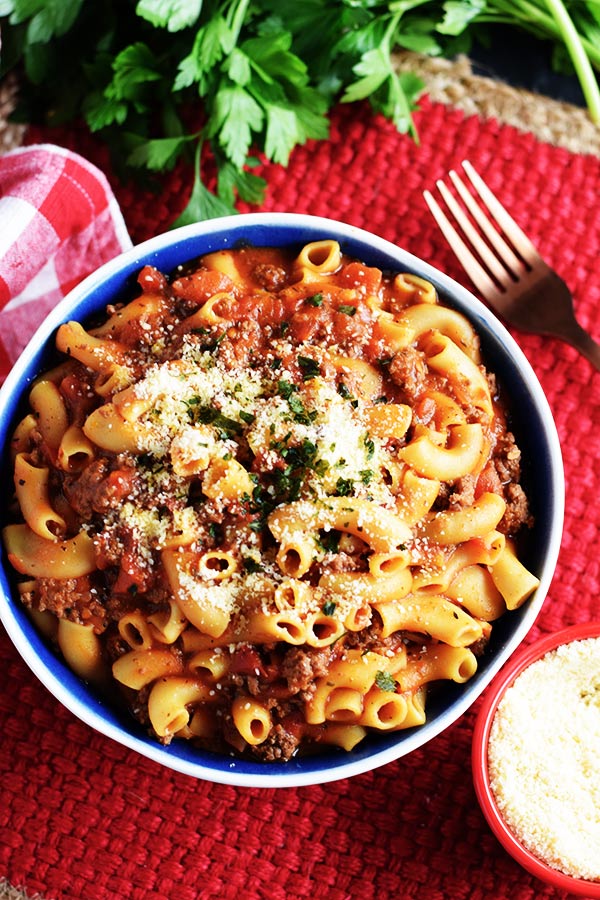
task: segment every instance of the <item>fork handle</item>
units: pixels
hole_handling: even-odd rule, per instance
[[[600,344],[595,341],[579,324],[576,320],[570,328],[561,335],[564,341],[574,347],[600,372]]]

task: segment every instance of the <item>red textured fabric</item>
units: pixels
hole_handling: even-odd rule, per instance
[[[0,876],[50,900],[305,900],[422,900],[565,900],[566,896],[529,876],[503,850],[489,830],[477,804],[470,776],[470,743],[477,704],[452,727],[419,750],[376,771],[328,785],[276,791],[242,789],[199,782],[167,770],[99,736],[64,710],[26,668],[4,633],[0,639]],[[308,212],[354,223],[396,242],[468,284],[422,201],[422,190],[468,157],[574,290],[579,320],[599,338],[600,160],[543,145],[527,134],[425,102],[418,118],[420,145],[365,110],[345,108],[335,113],[330,141],[297,149],[287,170],[271,164],[262,169],[271,186],[263,209]],[[595,497],[600,478],[600,377],[573,349],[549,339],[516,335],[545,389],[558,425],[566,465],[567,517],[559,564],[546,604],[528,639],[574,623],[600,617],[600,560],[597,550],[600,515]],[[186,173],[176,169],[156,195],[112,182],[134,242],[166,228],[185,203]],[[102,166],[106,155],[85,137],[61,133],[45,137],[69,145]]]

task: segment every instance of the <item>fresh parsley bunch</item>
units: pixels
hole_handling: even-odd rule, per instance
[[[193,160],[194,178],[189,202],[175,226],[231,212],[238,198],[257,205],[264,197],[265,182],[254,173],[257,153],[285,166],[293,148],[309,140],[328,137],[330,109],[335,102],[369,101],[373,109],[390,119],[400,131],[415,133],[412,115],[423,85],[414,75],[395,71],[392,52],[399,47],[431,55],[451,54],[468,49],[473,31],[490,21],[510,21],[566,46],[583,83],[592,113],[600,117],[597,85],[588,67],[600,64],[600,0],[564,0],[577,6],[572,20],[561,0],[255,0],[0,0],[2,43],[1,76],[13,69],[20,71],[20,120],[59,124],[81,117],[110,147],[115,167],[121,174],[132,168],[152,173],[168,170],[182,157]]]
[[[404,10],[421,2],[379,3],[361,0],[102,0],[0,0],[3,41],[2,74],[21,64],[23,75],[19,117],[31,122],[61,123],[82,115],[92,132],[98,132],[110,147],[117,170],[134,167],[156,172],[169,170],[182,155],[194,160],[194,179],[190,201],[175,225],[230,212],[237,198],[259,204],[264,196],[265,182],[253,173],[257,152],[285,166],[295,145],[328,137],[330,106],[343,94],[346,101],[367,98],[404,131],[412,127],[411,115],[421,83],[411,76],[396,74],[392,65],[393,31]],[[215,192],[206,188],[214,169]]]

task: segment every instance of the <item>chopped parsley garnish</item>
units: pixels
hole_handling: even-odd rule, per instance
[[[339,552],[339,545],[341,537],[341,533],[339,531],[333,530],[326,531],[322,530],[319,535],[318,541],[320,545],[326,552],[335,553]]]
[[[303,374],[303,380],[307,381],[319,375],[320,373],[320,368],[318,363],[312,358],[304,356],[298,356],[298,364],[302,370]]]
[[[306,298],[305,302],[310,305],[314,307],[320,307],[323,302],[323,293],[318,293],[314,295]]]
[[[298,423],[308,425],[312,423],[317,417],[317,410],[307,410],[302,401],[298,396],[291,394],[288,399],[289,406],[294,418]]]
[[[310,439],[306,438],[298,445],[287,447],[281,450],[281,454],[288,463],[296,468],[303,467],[313,468],[318,451],[317,447]]]
[[[222,332],[221,334],[213,338],[213,339],[200,344],[200,350],[211,353],[215,351],[226,336],[225,332]]]
[[[374,471],[370,469],[364,469],[359,472],[360,478],[362,483],[366,485],[370,483],[374,476]]]
[[[275,490],[276,497],[282,502],[293,502],[298,499],[304,480],[304,474],[295,469],[290,463],[284,470],[275,469],[273,473],[273,483]]]
[[[226,416],[218,410],[213,407],[202,406],[201,398],[197,396],[193,396],[188,399],[181,401],[185,404],[190,421],[194,424],[211,424],[219,431],[221,437],[227,437],[231,435],[239,435],[242,430],[242,426],[238,421]]]
[[[347,305],[343,304],[338,307],[339,312],[349,316],[354,316],[357,310],[356,306],[351,305]]]
[[[259,533],[263,530],[265,522],[261,519],[257,519],[249,523],[248,528],[255,533]]]
[[[350,479],[345,479],[341,477],[337,479],[336,486],[337,493],[342,496],[346,496],[352,493],[353,489],[353,481]]]
[[[290,382],[286,380],[279,380],[277,387],[277,391],[278,395],[285,399],[289,399],[292,394],[297,391],[297,386]]]
[[[349,401],[351,406],[355,409],[358,405],[358,401],[351,393],[347,386],[344,382],[340,382],[337,387],[337,391],[340,396],[345,399]]]
[[[164,462],[149,453],[143,453],[138,458],[138,464],[152,474],[156,474],[165,470]]]
[[[395,692],[396,690],[397,683],[389,672],[377,671],[375,678],[375,683],[381,691]]]
[[[254,558],[250,557],[242,557],[242,561],[244,569],[244,571],[250,574],[262,571],[262,566]]]
[[[375,451],[375,446],[374,441],[367,434],[363,440],[365,448],[367,452],[367,458],[371,458]]]
[[[270,443],[270,449],[272,449],[283,454],[283,451],[287,449],[288,441],[292,436],[292,432],[288,431],[286,435],[280,440],[275,440]]]
[[[328,467],[327,461],[318,459],[318,447],[308,438],[304,438],[300,443],[288,446],[287,442],[291,436],[291,431],[281,440],[272,442],[269,448],[281,454],[285,466],[274,468],[270,475],[270,486],[266,487],[257,484],[251,496],[245,495],[242,499],[248,506],[250,512],[259,514],[259,519],[250,524],[251,530],[258,532],[262,530],[271,511],[280,503],[292,502],[298,499],[309,472],[313,471],[322,478]]]
[[[331,616],[334,614],[336,608],[336,604],[333,600],[328,600],[322,605],[321,609],[324,615]]]

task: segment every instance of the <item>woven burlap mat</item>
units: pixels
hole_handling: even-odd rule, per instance
[[[0,882],[0,900],[43,900],[39,894],[31,895],[12,886],[3,879]]]
[[[459,109],[468,115],[476,115],[483,119],[496,119],[500,122],[531,133],[543,142],[563,147],[573,153],[600,154],[600,127],[593,124],[585,109],[538,95],[473,73],[470,61],[464,56],[452,61],[440,58],[434,59],[407,52],[396,55],[398,70],[412,72],[420,76],[424,82],[430,99]]]

